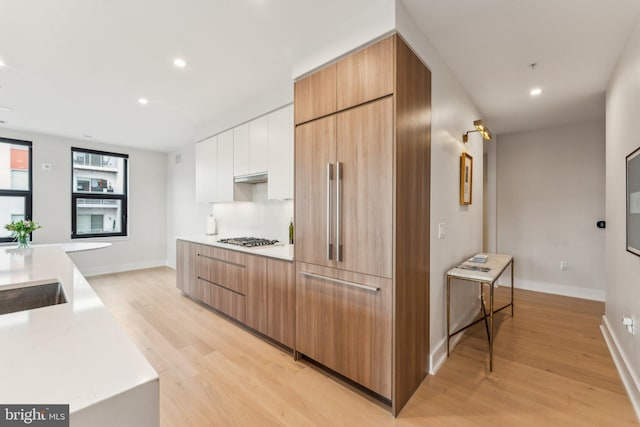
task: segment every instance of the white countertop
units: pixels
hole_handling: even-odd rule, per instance
[[[53,243],[35,244],[31,244],[30,247],[60,247],[64,252],[68,253],[86,251],[100,249],[108,247],[112,245],[111,243],[103,242],[70,242],[66,243]],[[6,249],[16,249],[18,245],[11,245],[3,247]]]
[[[279,244],[275,245],[250,248],[236,245],[220,243],[218,240],[224,237],[203,235],[204,236],[178,236],[177,239],[226,249],[249,253],[249,254],[269,257],[289,261],[293,261],[294,257],[294,245],[288,244]]]
[[[56,280],[62,283],[68,302],[61,304],[25,311],[0,315],[0,402],[7,404],[44,403],[57,404],[69,404],[71,413],[98,403],[146,383],[158,380],[158,375],[115,320],[86,280],[61,248],[54,245],[24,249],[0,248],[0,290],[18,287],[27,282]]]

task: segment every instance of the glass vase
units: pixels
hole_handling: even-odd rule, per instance
[[[18,248],[28,248],[30,247],[29,234],[24,234],[26,235],[17,235],[16,237],[18,244]]]

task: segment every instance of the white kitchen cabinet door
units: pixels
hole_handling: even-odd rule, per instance
[[[230,202],[234,201],[234,133],[232,129],[218,135],[217,178],[217,193],[216,202]]]
[[[268,115],[268,153],[267,157],[268,163],[268,199],[292,199],[291,173],[292,167],[291,167],[293,135],[292,134],[293,125],[292,108],[289,106],[273,112]]]
[[[233,129],[234,146],[233,171],[234,176],[246,175],[250,173],[249,164],[249,123],[238,126]]]
[[[252,173],[267,172],[267,156],[268,134],[268,115],[260,117],[249,122],[249,173],[254,174]]]
[[[217,135],[197,144],[195,148],[196,159],[195,166],[196,177],[195,181],[196,199],[196,203],[211,203],[216,201],[217,193],[218,176],[217,155]]]

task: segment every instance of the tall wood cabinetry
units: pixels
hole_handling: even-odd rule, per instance
[[[296,327],[296,350],[390,400],[394,414],[398,413],[427,374],[429,353],[429,211],[430,175],[430,72],[398,35],[392,35],[295,83],[295,113]]]

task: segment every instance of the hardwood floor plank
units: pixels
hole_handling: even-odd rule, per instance
[[[488,346],[483,323],[476,325],[465,333],[437,374],[426,378],[397,419],[392,418],[387,408],[307,362],[295,362],[290,354],[260,338],[227,318],[184,296],[175,288],[175,270],[158,268],[88,278],[91,284],[114,316],[128,333],[160,375],[160,415],[162,427],[243,426],[394,426],[399,427],[432,426],[639,426],[637,420],[599,329],[604,304],[597,302],[520,290],[516,290],[515,318],[506,310],[496,316],[496,335],[493,373],[488,372]],[[496,289],[496,302],[499,306],[508,300],[508,288]]]

